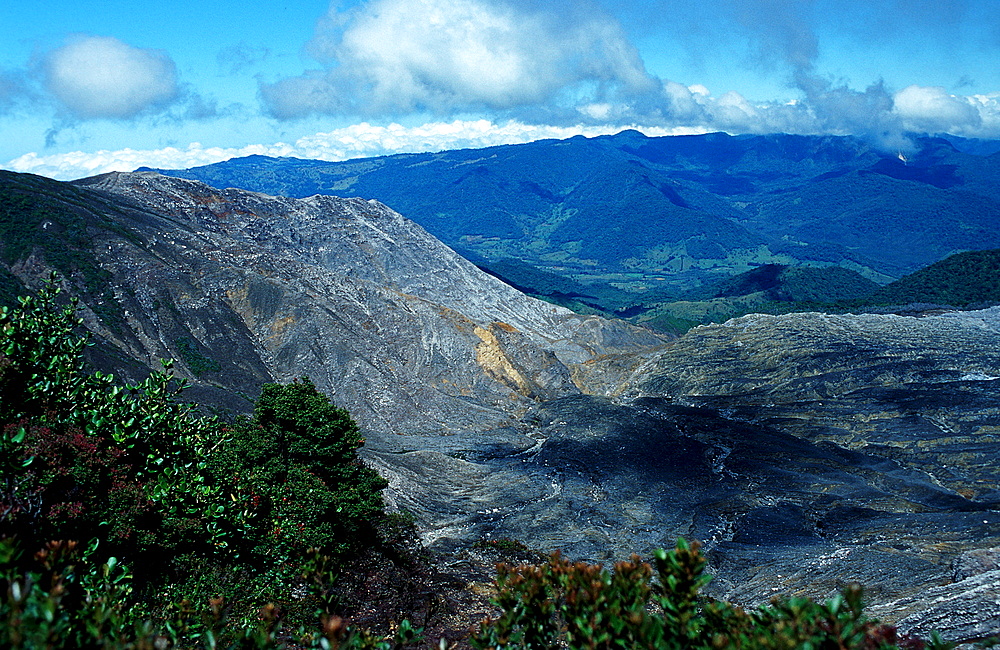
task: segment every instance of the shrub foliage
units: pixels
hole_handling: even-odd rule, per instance
[[[476,649],[530,648],[534,650],[642,648],[672,650],[869,650],[899,648],[911,650],[936,649],[951,647],[937,639],[927,642],[898,635],[895,629],[864,617],[859,586],[849,587],[838,596],[822,604],[805,598],[774,599],[770,605],[748,612],[730,604],[705,597],[699,591],[710,579],[704,574],[705,560],[696,544],[680,540],[672,551],[656,550],[652,565],[636,557],[614,564],[614,571],[582,562],[573,563],[555,554],[543,565],[498,566],[496,605],[502,613],[497,618],[483,622],[472,640]]]
[[[364,441],[347,413],[333,406],[307,378],[287,385],[266,385],[253,416],[228,423],[199,416],[176,399],[185,384],[172,380],[169,363],[138,384],[120,388],[110,375],[88,372],[82,356],[88,340],[79,334],[74,301],[62,302],[54,278],[33,297],[20,297],[18,308],[0,310],[0,645],[22,647],[138,647],[155,638],[215,647],[217,643],[266,644],[277,640],[275,621],[308,622],[314,613],[295,611],[322,604],[335,572],[316,572],[315,567],[348,560],[371,544],[384,515],[380,491],[387,483],[356,457]],[[333,622],[332,611],[323,611],[327,627],[315,627],[312,642],[373,644],[377,641]],[[311,585],[318,596],[302,598]]]

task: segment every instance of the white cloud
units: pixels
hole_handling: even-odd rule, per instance
[[[614,17],[581,9],[561,14],[538,7],[530,9],[510,3],[485,0],[371,0],[345,17],[332,14],[321,25],[310,49],[318,59],[329,62],[329,67],[260,87],[262,97],[271,113],[280,118],[295,118],[314,113],[354,115],[390,115],[421,111],[443,114],[480,109],[503,111],[543,106],[561,98],[587,95],[584,104],[602,101],[605,95],[619,91],[633,94],[652,90],[656,81],[647,74],[639,55]]]
[[[978,131],[969,132],[968,135],[972,137],[995,138],[1000,138],[1000,93],[993,93],[986,95],[974,95],[969,98],[971,104],[976,108],[979,113],[981,121],[981,125]]]
[[[293,144],[252,145],[236,148],[206,147],[194,142],[186,148],[169,147],[155,150],[104,150],[92,153],[80,152],[45,155],[29,153],[8,162],[2,168],[14,171],[38,174],[61,180],[67,180],[114,171],[132,171],[141,166],[173,169],[197,166],[249,155],[286,156],[334,161],[404,152],[438,151],[447,149],[476,148],[505,144],[514,144],[549,138],[563,139],[578,135],[591,137],[618,132],[621,127],[563,127],[530,125],[512,121],[502,124],[495,124],[487,120],[430,123],[417,127],[404,127],[400,125],[374,126],[364,123],[300,138]],[[680,128],[672,129],[635,127],[652,136],[703,133],[698,129]]]
[[[47,53],[42,60],[43,81],[47,89],[71,116],[84,119],[125,119],[166,106],[178,97],[179,91],[175,64],[163,51],[137,48],[111,37],[83,36],[74,39],[65,45]]]
[[[991,107],[968,97],[961,97],[949,94],[942,87],[924,87],[911,85],[894,94],[895,112],[899,115],[907,129],[932,133],[973,133],[978,131],[983,122],[980,110],[989,111]]]
[[[694,89],[672,81],[664,81],[663,86],[663,97],[669,102],[671,117],[676,120],[682,121],[686,123],[704,123],[706,119],[703,105],[704,95]]]

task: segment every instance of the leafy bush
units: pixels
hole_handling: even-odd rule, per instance
[[[555,553],[545,565],[498,566],[497,595],[493,602],[502,612],[497,619],[484,621],[471,641],[480,650],[510,648],[546,649],[567,648],[572,649],[625,648],[748,650],[811,649],[850,650],[949,648],[937,639],[930,643],[899,636],[894,628],[867,619],[862,613],[860,588],[851,587],[825,604],[802,598],[778,599],[753,613],[700,595],[701,588],[710,580],[704,573],[705,561],[697,546],[680,540],[672,552],[656,551],[654,561],[657,581],[653,583],[654,567],[634,556],[628,561],[616,563],[611,573],[600,565],[569,562]]]
[[[150,647],[153,632],[178,643],[274,647],[277,621],[315,622],[317,598],[302,598],[300,591],[308,582],[303,576],[317,554],[341,562],[366,551],[383,517],[380,491],[387,483],[356,457],[363,440],[348,413],[333,406],[306,378],[286,386],[266,385],[253,418],[229,425],[193,414],[193,407],[175,399],[185,385],[170,378],[170,362],[139,384],[119,388],[111,376],[88,372],[81,356],[88,341],[77,333],[74,301],[61,306],[54,278],[34,297],[20,298],[18,310],[0,309],[0,596],[0,643],[21,647]],[[383,641],[356,632],[323,607],[328,625],[311,636],[317,647],[373,647]],[[400,628],[402,637],[412,638],[413,628]]]
[[[397,650],[420,640],[420,632],[404,620],[392,636],[380,638],[352,627],[335,615],[324,613],[316,630],[283,629],[279,609],[270,603],[262,607],[249,625],[234,625],[227,615],[225,600],[212,598],[206,608],[196,608],[188,601],[180,601],[157,626],[138,619],[131,613],[132,575],[115,557],[99,564],[93,561],[93,547],[82,553],[76,542],[50,542],[29,561],[25,561],[19,548],[9,539],[0,539],[0,646],[26,649],[45,648],[54,649],[102,648],[106,650],[143,650],[179,648],[255,648],[263,650],[288,647],[288,642],[299,648],[358,650]]]
[[[340,558],[373,543],[375,526],[384,516],[381,492],[388,483],[358,459],[357,451],[365,442],[347,412],[333,405],[307,377],[286,385],[266,384],[258,400],[251,420],[242,419],[225,429],[226,440],[207,461],[214,481],[222,485],[244,514],[241,524],[248,544],[240,551],[261,566],[299,562],[307,549],[315,547]]]
[[[531,549],[522,542],[518,540],[507,538],[495,538],[493,539],[480,539],[473,544],[473,548],[490,549],[518,553],[532,553]]]

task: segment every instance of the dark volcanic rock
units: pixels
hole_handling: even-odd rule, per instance
[[[1000,632],[991,608],[967,606],[989,588],[966,584],[972,560],[986,558],[1000,540],[1000,437],[1000,308],[976,312],[947,313],[920,318],[883,315],[792,314],[780,317],[751,315],[721,325],[697,327],[638,371],[622,393],[638,404],[654,396],[678,407],[706,409],[747,426],[746,445],[775,449],[774,431],[824,451],[825,458],[797,449],[780,468],[789,476],[813,479],[806,491],[789,482],[780,487],[779,502],[764,509],[742,508],[728,534],[709,547],[720,578],[716,587],[722,595],[739,600],[759,598],[770,579],[780,590],[818,595],[852,579],[867,585],[877,612],[890,620],[905,619],[907,629],[926,633],[932,619],[955,640],[973,638],[985,629]],[[760,462],[736,448],[726,457],[729,468],[743,455],[747,472],[761,474]],[[916,613],[928,604],[929,593],[942,603],[933,619]],[[956,619],[946,624],[948,609],[953,598]],[[758,495],[767,480],[753,488]]]
[[[543,496],[537,500],[527,497],[513,509],[501,495],[496,503],[482,505],[482,530],[497,536],[514,536],[545,548],[560,547],[572,556],[608,559],[672,544],[677,535],[704,541],[717,578],[712,592],[745,603],[756,603],[778,590],[826,597],[853,580],[869,586],[869,595],[878,601],[911,593],[947,579],[951,558],[958,550],[971,548],[1000,536],[1000,518],[890,459],[811,442],[768,428],[723,418],[716,411],[673,405],[661,398],[644,398],[632,404],[616,404],[605,398],[577,396],[546,403],[528,414],[539,425],[540,445],[518,456],[490,464]]]
[[[922,319],[887,316],[751,316],[719,326],[699,328],[674,343],[634,375],[618,398],[577,395],[544,402],[524,415],[535,446],[481,449],[467,460],[481,467],[479,484],[459,483],[447,465],[413,482],[423,490],[462,493],[465,499],[451,513],[454,528],[433,539],[447,547],[449,537],[515,537],[539,548],[560,548],[571,556],[605,561],[671,544],[678,535],[703,541],[715,576],[709,592],[743,604],[757,604],[778,593],[828,598],[852,581],[863,584],[875,614],[921,634],[936,626],[954,640],[972,639],[986,629],[997,633],[989,586],[961,576],[986,562],[1000,541],[997,459],[995,438],[997,354],[997,310]]]

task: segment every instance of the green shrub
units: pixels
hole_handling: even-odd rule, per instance
[[[388,483],[360,461],[356,452],[364,443],[356,425],[346,411],[335,406],[306,377],[286,385],[266,384],[257,402],[252,419],[239,420],[226,430],[226,443],[218,448],[209,461],[214,480],[223,485],[246,515],[241,523],[257,547],[245,549],[267,564],[300,559],[307,548],[316,547],[327,553],[339,556],[355,552],[373,542],[375,526],[384,516],[381,492]]]
[[[209,357],[202,353],[198,346],[197,342],[188,337],[182,337],[175,340],[175,346],[185,364],[196,377],[200,377],[204,374],[217,372],[221,369],[221,365],[216,360]]]
[[[28,647],[152,647],[154,630],[171,644],[244,647],[275,647],[278,621],[314,625],[314,647],[372,647],[392,643],[356,632],[324,607],[325,628],[317,627],[316,600],[298,596],[312,548],[339,563],[366,551],[383,517],[380,491],[387,483],[356,457],[363,440],[348,413],[333,406],[308,380],[265,387],[253,419],[229,424],[193,415],[193,407],[176,400],[185,383],[170,378],[171,363],[138,384],[119,388],[110,375],[88,372],[81,357],[88,340],[79,334],[74,302],[61,306],[54,278],[34,297],[20,298],[17,310],[0,309],[0,600],[0,645]],[[414,629],[400,627],[401,639],[411,639]]]
[[[509,538],[496,538],[492,539],[480,539],[473,544],[473,548],[489,549],[517,553],[532,553],[531,549],[521,541]]]
[[[839,596],[823,604],[802,598],[776,599],[768,606],[752,612],[700,595],[700,590],[710,579],[703,573],[705,561],[697,546],[680,540],[672,552],[656,551],[653,566],[634,556],[628,561],[616,563],[612,572],[599,565],[569,562],[555,553],[546,564],[498,567],[497,594],[493,602],[502,611],[498,618],[484,621],[471,641],[477,649],[525,648],[534,650],[631,648],[745,650],[850,650],[950,648],[939,640],[928,643],[898,636],[895,629],[868,619],[862,613],[860,588],[850,587]]]
[[[76,650],[82,648],[101,648],[105,650],[143,650],[185,648],[274,649],[292,647],[326,650],[396,650],[420,641],[420,631],[404,620],[393,635],[381,638],[357,629],[335,615],[323,613],[315,630],[285,628],[278,608],[271,604],[263,605],[248,624],[236,624],[227,613],[227,605],[223,598],[212,598],[201,608],[185,600],[176,603],[158,625],[136,618],[130,609],[133,583],[131,573],[113,557],[102,563],[93,561],[94,546],[82,551],[75,542],[51,542],[26,561],[15,542],[0,538],[0,647],[33,650],[38,648]]]

